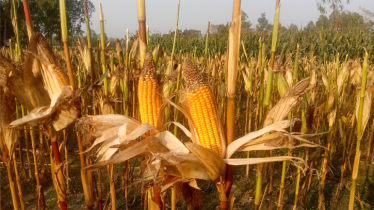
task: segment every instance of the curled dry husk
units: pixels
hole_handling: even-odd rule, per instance
[[[61,93],[56,93],[52,95],[52,100],[50,105],[36,108],[29,113],[29,114],[22,118],[16,120],[10,123],[9,127],[13,127],[20,126],[25,124],[29,124],[34,125],[42,122],[51,123],[56,130],[57,131],[64,129],[72,124],[78,117],[80,113],[79,106],[75,105],[76,100],[80,95],[74,92],[71,86],[64,86]]]
[[[89,75],[92,77],[91,73],[95,74],[97,72],[94,70],[94,66],[91,65],[90,54],[89,48],[88,48],[86,40],[83,37],[79,36],[77,42],[77,47],[81,56],[81,58],[83,62],[88,75]],[[98,76],[93,74],[94,78],[98,78]]]
[[[26,67],[24,71],[21,65],[12,61],[12,60],[4,57],[0,54],[0,74],[1,76],[0,81],[0,85],[5,88],[8,88],[12,93],[25,108],[27,110],[32,110],[37,107],[49,105],[50,99],[46,90],[41,82],[33,76],[31,69],[28,75]]]
[[[39,82],[33,77],[32,69],[35,63],[39,61],[44,87],[48,92],[35,88],[25,92],[36,91],[25,95],[27,96],[32,96],[26,99],[21,96],[19,100],[25,107],[26,109],[31,110],[30,114],[11,123],[10,127],[20,126],[26,123],[31,124],[42,122],[50,124],[58,131],[70,126],[80,114],[80,107],[77,103],[77,99],[80,95],[80,91],[73,92],[72,88],[69,83],[65,74],[60,67],[52,49],[45,38],[40,33],[34,33],[31,38],[28,49],[28,53],[25,64],[25,68],[23,72],[23,83],[28,87],[40,87],[35,84]],[[48,100],[44,99],[38,103],[24,104],[22,100],[32,100],[35,98],[31,95],[43,95],[49,99]],[[14,95],[18,98],[17,94]]]
[[[164,53],[163,52],[161,44],[159,42],[155,48],[152,53],[154,61],[155,61],[156,65],[157,65],[159,58],[162,58]]]
[[[339,74],[336,83],[337,83],[337,87],[331,88],[331,83],[330,85],[330,89],[328,101],[328,109],[329,109],[333,108],[335,101],[335,88],[339,88],[337,90],[337,95],[339,100],[342,100],[343,97],[341,97],[344,89],[347,85],[352,71],[353,72],[360,71],[361,68],[359,63],[351,60],[347,62],[347,63]],[[353,84],[357,83],[356,78],[359,73],[353,73],[352,82]]]
[[[292,109],[297,105],[301,98],[302,94],[303,94],[308,90],[309,84],[309,78],[305,78],[299,82],[288,91],[280,100],[269,112],[264,122],[264,126],[271,125],[269,124],[275,123],[285,118]]]

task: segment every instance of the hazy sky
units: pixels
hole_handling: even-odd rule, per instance
[[[213,24],[219,24],[231,21],[233,4],[231,0],[181,0],[180,6],[179,27],[182,31],[185,29],[196,29],[205,34],[209,20]],[[129,28],[129,32],[133,33],[138,29],[136,0],[102,0],[102,4],[105,22],[105,31],[108,37],[121,38],[125,37],[126,28]],[[149,25],[150,32],[167,33],[170,31],[174,31],[175,27],[177,10],[177,0],[146,0],[146,24]],[[281,0],[280,21],[282,25],[287,27],[292,23],[296,24],[299,28],[306,25],[311,19],[315,23],[320,14],[316,5],[316,0]],[[241,9],[246,12],[252,24],[252,27],[256,25],[261,13],[265,13],[269,23],[273,23],[275,7],[275,0],[241,0]],[[350,11],[360,12],[359,6],[374,11],[374,0],[351,0],[351,4],[344,4],[344,9]],[[100,32],[99,9],[99,1],[95,0],[91,0],[96,9],[91,18],[91,27],[98,35]],[[328,15],[332,11],[328,10]],[[82,28],[86,29],[85,24]],[[346,2],[346,0],[341,1]]]

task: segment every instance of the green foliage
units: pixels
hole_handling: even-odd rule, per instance
[[[61,30],[59,12],[59,8],[58,1],[48,0],[41,1],[35,0],[29,0],[31,17],[33,22],[34,31],[38,31],[47,36],[45,37],[50,39],[55,35],[58,40],[61,40]],[[68,31],[69,36],[75,36],[79,35],[83,33],[82,29],[82,25],[85,21],[84,16],[84,11],[83,0],[66,0],[67,25]],[[89,19],[95,10],[95,8],[91,1],[87,1]]]
[[[30,13],[34,32],[41,32],[51,43],[56,41],[61,42],[61,28],[58,1],[52,0],[29,0]],[[69,37],[75,37],[82,34],[82,25],[85,21],[84,16],[84,8],[83,4],[84,0],[66,0],[67,23],[68,33]],[[14,35],[10,18],[10,7],[11,1],[0,1],[1,21],[2,29],[7,27],[6,40],[14,36]],[[28,41],[23,8],[22,4],[20,3],[17,8],[17,12],[20,34],[21,43],[23,46],[27,45]],[[95,10],[95,8],[92,2],[88,0],[87,2],[89,18]],[[4,35],[2,32],[1,38],[3,41]]]

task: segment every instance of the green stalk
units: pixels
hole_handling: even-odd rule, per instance
[[[26,125],[23,127],[25,128],[24,132],[25,138],[26,147],[26,151],[28,166],[29,178],[32,178],[31,165],[31,163],[29,153],[29,147],[28,140],[29,142],[28,135],[29,131],[28,127],[30,126]],[[21,105],[22,117],[26,116],[25,115],[25,111],[23,105]]]
[[[90,71],[91,77],[91,82],[92,84],[95,80],[94,63],[92,52],[91,36],[90,31],[89,21],[88,16],[87,3],[88,2],[84,1],[85,19],[87,34],[87,41],[89,53],[89,57],[91,65],[91,73]]]
[[[171,61],[169,62],[173,62],[173,54],[174,56],[176,42],[177,34],[178,27],[179,17],[180,1],[181,0],[178,0],[177,15],[176,22],[176,26],[174,36],[173,45],[171,57]]]
[[[298,72],[298,60],[299,48],[299,44],[297,44],[297,48],[295,56],[294,68],[293,75],[293,84],[294,86],[297,82]]]
[[[256,183],[255,200],[255,209],[258,210],[261,202],[262,183],[263,173],[263,163],[259,164],[257,164],[257,168]],[[261,150],[259,156],[260,158],[263,154],[263,152]]]
[[[277,42],[278,32],[279,21],[280,5],[280,0],[276,0],[276,7],[274,21],[273,30],[272,43],[271,50],[270,67],[269,65],[267,84],[265,99],[263,105],[263,110],[262,112],[265,120],[265,118],[268,112],[268,107],[270,103],[270,99],[272,91],[273,81],[273,72],[275,60],[275,54]],[[262,177],[263,163],[257,165],[257,173],[255,201],[255,209],[259,209],[260,205],[261,196],[262,182]],[[270,208],[272,205],[271,203],[272,199],[272,194],[270,193],[269,204]],[[260,156],[264,155],[263,151],[260,151]],[[272,180],[272,174],[270,174],[270,180]],[[269,189],[269,193],[273,191],[271,190],[273,189]],[[272,187],[272,183],[270,183],[271,188],[273,188]],[[262,118],[261,120],[261,125],[262,123]],[[265,58],[261,58],[264,59],[265,61]]]
[[[146,31],[146,38],[147,48],[147,52],[149,49],[149,27],[147,24]]]
[[[12,0],[13,6],[13,11],[15,26],[15,32],[17,44],[18,55],[19,57],[19,61],[22,62],[22,54],[20,42],[19,37],[18,20],[17,16],[17,12],[16,7],[15,0]]]
[[[260,37],[259,42],[259,46],[258,63],[258,70],[260,73],[260,88],[259,95],[258,108],[260,109],[259,112],[260,113],[259,116],[258,125],[260,125],[262,121],[262,111],[263,93],[263,80],[264,74],[262,66],[262,40]]]
[[[278,31],[279,22],[280,4],[280,0],[277,0],[276,3],[276,8],[274,22],[273,29],[272,44],[271,51],[270,66],[268,74],[267,85],[265,101],[264,102],[265,110],[269,105],[271,94],[272,85],[273,81],[273,73],[275,58],[275,52],[277,43]]]
[[[208,49],[209,33],[210,27],[210,21],[208,21],[208,28],[206,34],[206,39],[205,48],[204,59],[206,60],[207,53]]]
[[[282,172],[280,186],[280,192],[278,202],[278,209],[281,209],[283,199],[285,184],[285,179],[286,169],[287,161],[283,161],[282,168]]]
[[[69,80],[70,84],[73,88],[75,91],[76,87],[74,80],[74,74],[73,74],[71,62],[70,57],[69,47],[68,42],[68,37],[67,24],[66,11],[65,0],[59,0],[60,14],[61,29],[62,37],[63,45],[64,43],[65,60],[68,72]]]
[[[367,78],[367,74],[368,58],[369,56],[367,52],[365,52],[365,56],[363,65],[362,76],[362,81],[360,95],[359,108],[358,112],[357,127],[357,137],[356,152],[352,174],[352,182],[350,196],[349,209],[352,210],[354,209],[354,204],[356,185],[356,181],[358,173],[360,156],[361,154],[360,148],[361,138],[362,140],[364,129],[363,131],[362,126],[363,108],[365,95]]]
[[[13,61],[14,58],[13,57],[13,49],[11,39],[9,39],[10,53],[10,57]]]
[[[180,78],[181,66],[179,63],[178,70],[178,74],[176,87],[176,91],[178,91],[180,87]],[[175,115],[174,117],[174,121],[177,121],[178,119],[178,113],[179,113],[177,109],[175,107],[174,111]],[[174,125],[174,135],[177,137],[178,126]],[[174,99],[175,99],[175,104],[178,104],[178,96],[176,95]]]
[[[126,29],[126,45],[125,62],[125,69],[123,83],[123,100],[124,112],[125,116],[128,116],[129,112],[128,103],[129,90],[128,92],[129,83],[129,79],[128,81],[129,75],[129,70],[128,72],[130,62],[129,59],[128,47],[129,43],[129,36],[128,29]]]
[[[297,206],[298,201],[299,197],[300,181],[301,176],[300,172],[300,164],[298,164],[299,166],[297,169],[297,177],[296,182],[295,195],[294,208],[298,207]],[[307,131],[306,119],[305,114],[305,99],[302,103],[302,124],[301,133],[306,133]],[[301,151],[299,151],[299,157],[301,157]],[[300,143],[302,143],[301,141]]]
[[[106,72],[106,65],[105,48],[106,48],[105,43],[105,32],[104,27],[103,16],[101,2],[99,2],[100,18],[100,28],[101,38],[101,42],[102,66],[102,70],[104,75]],[[107,77],[105,77],[104,80],[104,92],[105,96],[108,96],[108,84]]]

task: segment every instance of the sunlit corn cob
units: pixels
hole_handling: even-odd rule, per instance
[[[217,112],[214,101],[211,89],[206,83],[202,76],[198,74],[196,67],[192,63],[189,59],[186,59],[183,64],[183,75],[185,80],[186,88],[186,96],[190,110],[191,116],[195,127],[199,137],[200,142],[203,147],[209,148],[221,156],[222,154],[222,144],[220,132],[220,127],[218,119]]]
[[[159,112],[159,110],[162,104],[162,99],[160,95],[159,96],[160,90],[160,85],[159,85],[156,73],[155,64],[151,53],[147,51],[145,58],[144,64],[139,80],[138,91],[139,105],[142,124],[146,122],[153,126],[157,126],[157,119]]]

